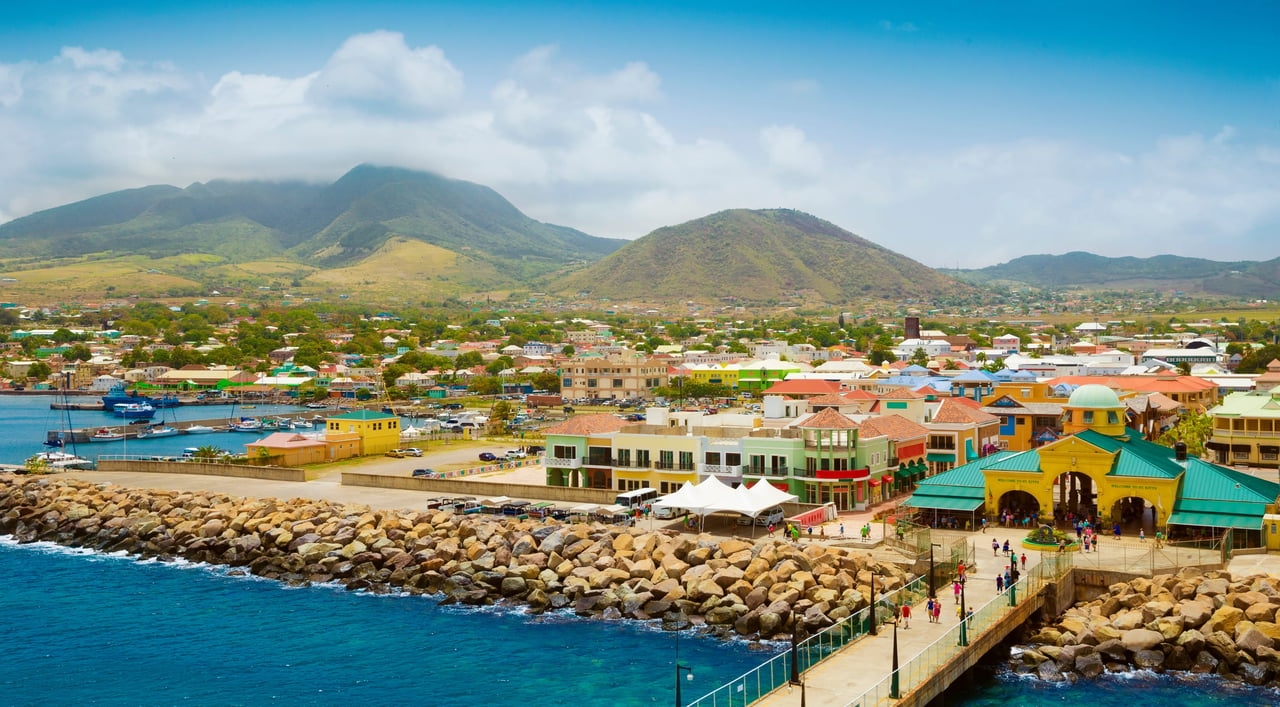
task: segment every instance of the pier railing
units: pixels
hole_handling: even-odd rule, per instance
[[[846,703],[845,707],[876,707],[890,704],[920,685],[965,649],[960,643],[961,626],[960,622],[915,656],[861,695]],[[970,644],[1020,605],[1032,599],[1046,585],[1063,577],[1073,566],[1072,553],[1058,555],[1046,555],[1042,561],[1028,570],[1012,587],[972,611],[972,615],[964,622]]]
[[[916,605],[928,595],[927,577],[921,577],[894,591],[883,595],[875,605],[865,608],[826,628],[800,641],[795,649],[798,671],[802,674],[848,645],[867,635],[873,618],[878,626],[891,620],[896,614],[896,607],[906,604]],[[787,651],[774,656],[759,666],[728,682],[694,701],[687,703],[688,707],[739,707],[753,703],[788,682],[791,677],[791,652]]]

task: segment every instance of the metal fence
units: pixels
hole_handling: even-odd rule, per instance
[[[944,665],[965,650],[960,641],[962,626],[958,624],[867,691],[847,703],[844,707],[874,707],[892,703],[931,677]],[[967,644],[971,643],[1018,606],[1031,598],[1047,584],[1061,578],[1072,566],[1072,557],[1067,554],[1060,556],[1047,556],[1038,564],[1029,569],[1010,590],[998,595],[974,611],[964,624],[964,629],[967,633]]]
[[[795,650],[798,670],[802,674],[848,645],[867,635],[874,616],[877,627],[896,616],[896,607],[906,604],[917,604],[928,595],[927,577],[921,577],[894,591],[883,595],[873,606],[865,608],[831,626],[800,641]],[[728,682],[694,701],[687,703],[688,707],[737,707],[749,705],[790,681],[792,653],[787,651],[771,658],[759,666]]]
[[[1150,538],[1137,545],[1127,542],[1103,540],[1100,547],[1096,546],[1088,552],[1072,552],[1075,566],[1084,568],[1152,575],[1163,572],[1175,572],[1185,567],[1223,567],[1230,558],[1224,535],[1197,540],[1160,541]]]

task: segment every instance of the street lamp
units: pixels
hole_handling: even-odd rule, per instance
[[[876,577],[874,568],[871,569],[871,600],[869,610],[869,619],[870,623],[867,634],[873,636],[877,635],[877,616],[876,618],[877,602],[876,587],[875,583]]]
[[[942,545],[938,543],[931,543],[929,548],[930,552],[930,562],[928,588],[929,588],[929,597],[932,599],[936,599],[935,574],[935,564],[933,548],[937,547],[941,549]]]
[[[679,661],[678,646],[679,642],[680,628],[675,631],[675,703],[676,707],[683,707],[681,677],[683,672],[687,680],[692,681],[694,677],[692,668],[687,666],[682,666]]]
[[[890,697],[896,699],[900,699],[899,661],[898,640],[898,633],[897,629],[900,619],[900,615],[895,617],[893,624],[893,636],[892,669],[891,678]]]
[[[791,674],[790,685],[799,685],[801,690],[801,696],[800,705],[803,707],[806,703],[806,691],[805,684],[801,676],[801,672],[799,668],[798,653],[798,647],[800,640],[800,633],[803,629],[802,625],[797,621],[794,625],[791,638]]]

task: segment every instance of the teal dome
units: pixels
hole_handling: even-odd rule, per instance
[[[1073,408],[1096,409],[1109,409],[1118,408],[1122,406],[1115,391],[1105,385],[1097,384],[1087,384],[1081,386],[1071,393],[1067,406]]]

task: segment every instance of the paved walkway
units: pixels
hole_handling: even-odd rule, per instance
[[[805,705],[815,707],[843,707],[888,676],[892,670],[893,639],[894,629],[891,624],[881,626],[877,635],[864,637],[805,673]],[[899,666],[903,667],[957,624],[959,620],[950,585],[938,588],[938,596],[943,605],[939,624],[929,623],[925,615],[925,601],[913,606],[910,628],[898,627]],[[983,555],[983,548],[979,545],[977,554],[978,568],[970,573],[965,589],[966,606],[973,608],[983,605],[996,596],[995,576],[997,571],[1003,573],[1006,563],[1003,558]],[[778,691],[758,704],[770,707],[798,707],[801,703],[801,690],[797,687]],[[1040,560],[1028,552],[1028,568]],[[981,543],[982,536],[978,535],[974,541]]]

